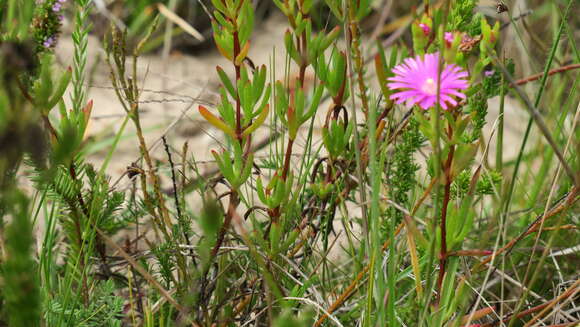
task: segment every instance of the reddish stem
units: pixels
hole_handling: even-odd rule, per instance
[[[233,32],[234,46],[234,53],[233,55],[234,59],[233,61],[235,69],[236,79],[236,89],[241,76],[241,67],[235,63],[235,60],[239,54],[241,50],[239,39],[238,31],[237,30]],[[241,136],[242,132],[241,127],[241,105],[240,101],[239,90],[237,90],[236,95],[236,136],[241,144]]]
[[[242,129],[241,104],[239,92],[237,88],[238,82],[241,78],[241,65],[236,64],[235,60],[241,51],[241,47],[240,43],[238,30],[236,29],[233,33],[233,43],[234,41],[233,58],[232,63],[234,64],[236,77],[236,131],[235,135],[238,142],[242,145]],[[217,237],[216,243],[211,252],[212,257],[216,256],[225,238],[225,235],[231,223],[232,218],[239,203],[239,197],[236,190],[232,188],[230,192],[230,199],[227,212],[222,226]],[[249,149],[250,138],[248,137],[247,149]],[[236,24],[235,20],[230,20],[232,24]]]
[[[568,65],[556,68],[549,71],[548,74],[549,76],[558,73],[580,68],[580,64],[570,64],[572,65]],[[535,80],[540,79],[543,75],[543,73],[537,73],[539,74],[532,75],[528,77],[518,80],[514,83],[517,85],[522,85]]]
[[[490,250],[459,250],[457,251],[449,252],[447,253],[447,257],[454,256],[459,256],[457,257],[464,256],[473,256],[471,257],[488,256],[494,253]]]
[[[228,208],[224,222],[221,227],[217,238],[216,243],[211,252],[211,257],[216,257],[219,250],[225,238],[225,235],[231,224],[232,218],[235,214],[235,211],[239,203],[239,198],[236,190],[232,190],[230,194],[230,198]]]
[[[294,140],[289,138],[288,142],[285,156],[285,160],[281,177],[285,181],[287,177],[289,169],[291,156],[292,156],[292,151]]]
[[[438,307],[442,291],[443,281],[446,270],[447,256],[448,258],[447,249],[447,242],[446,221],[449,203],[450,201],[450,190],[452,181],[451,178],[451,169],[455,148],[454,146],[450,146],[450,148],[446,162],[444,167],[445,171],[445,181],[444,196],[440,223],[441,235],[441,243],[439,259],[439,273],[437,283],[437,288],[438,290],[436,300],[436,304]],[[452,132],[450,128],[449,133],[449,137],[451,140]]]
[[[290,167],[290,162],[292,154],[294,139],[289,138],[287,145],[284,161],[284,164],[281,176],[282,180],[286,181]],[[298,37],[297,44],[299,50],[303,58],[307,58],[307,50],[306,52],[307,45],[306,40],[306,36],[305,32],[300,36]],[[299,76],[300,88],[304,89],[305,74],[307,66],[306,62],[301,62],[300,67]],[[277,223],[281,213],[280,205],[271,211],[271,217],[272,223]]]

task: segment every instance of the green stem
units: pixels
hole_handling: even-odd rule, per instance
[[[504,125],[504,116],[505,94],[506,88],[503,73],[501,79],[500,100],[499,111],[497,136],[496,157],[496,162],[495,166],[497,171],[500,172],[503,170],[503,147]]]

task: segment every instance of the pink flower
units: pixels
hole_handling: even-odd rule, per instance
[[[430,27],[426,24],[424,23],[420,23],[419,26],[423,31],[423,32],[426,36],[429,35],[430,31],[431,31]]]
[[[454,40],[454,36],[452,32],[445,32],[444,34],[444,38],[448,47],[449,45],[450,47]]]
[[[454,97],[466,99],[466,96],[459,90],[466,90],[469,86],[468,82],[465,78],[469,75],[458,66],[453,64],[444,64],[440,79],[440,85],[439,89],[440,96],[438,101],[437,96],[437,89],[439,58],[439,52],[430,54],[426,54],[423,59],[419,56],[405,59],[404,63],[395,66],[392,70],[395,75],[387,80],[390,82],[386,85],[392,90],[399,90],[399,92],[392,94],[389,98],[395,100],[399,104],[405,102],[409,106],[417,104],[424,109],[428,109],[432,107],[438,102],[443,109],[447,109],[449,104],[455,106],[459,103]]]

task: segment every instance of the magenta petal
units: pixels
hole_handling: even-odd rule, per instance
[[[426,97],[418,104],[424,109],[428,109],[433,106],[433,105],[435,102],[435,98],[433,97]]]
[[[444,93],[452,95],[465,99],[466,97],[463,93],[450,89],[449,89]]]
[[[448,102],[454,106],[458,105],[457,104],[457,101],[455,100],[451,97],[447,95],[442,95],[441,97],[444,101],[441,102],[443,103]]]
[[[390,99],[396,100],[399,104],[404,102],[409,106],[417,104],[424,109],[432,108],[438,101],[443,109],[447,109],[449,104],[455,106],[459,102],[452,97],[467,98],[461,91],[469,88],[468,73],[459,66],[452,64],[445,65],[439,74],[439,66],[440,54],[437,52],[421,56],[417,56],[413,58],[406,58],[403,62],[392,69],[394,76],[388,78],[387,87],[392,90],[399,90],[390,96]],[[440,98],[437,99],[434,89],[439,89]],[[433,82],[440,83],[439,88],[434,88]]]
[[[396,82],[394,83],[389,83],[387,86],[391,89],[408,88],[412,87],[413,85],[409,83],[404,83]]]

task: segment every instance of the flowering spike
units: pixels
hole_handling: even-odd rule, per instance
[[[430,54],[426,54],[423,59],[419,56],[405,59],[404,63],[395,66],[391,71],[396,75],[388,79],[389,83],[386,85],[392,90],[399,90],[398,92],[391,95],[390,99],[395,100],[398,104],[405,102],[409,106],[417,104],[424,109],[428,109],[434,106],[438,102],[443,109],[447,109],[450,105],[455,107],[458,103],[455,97],[466,99],[466,95],[459,91],[464,90],[470,86],[465,78],[469,75],[463,69],[456,65],[452,64],[444,65],[441,73],[439,90],[440,96],[437,100],[437,89],[439,58],[439,52]]]

